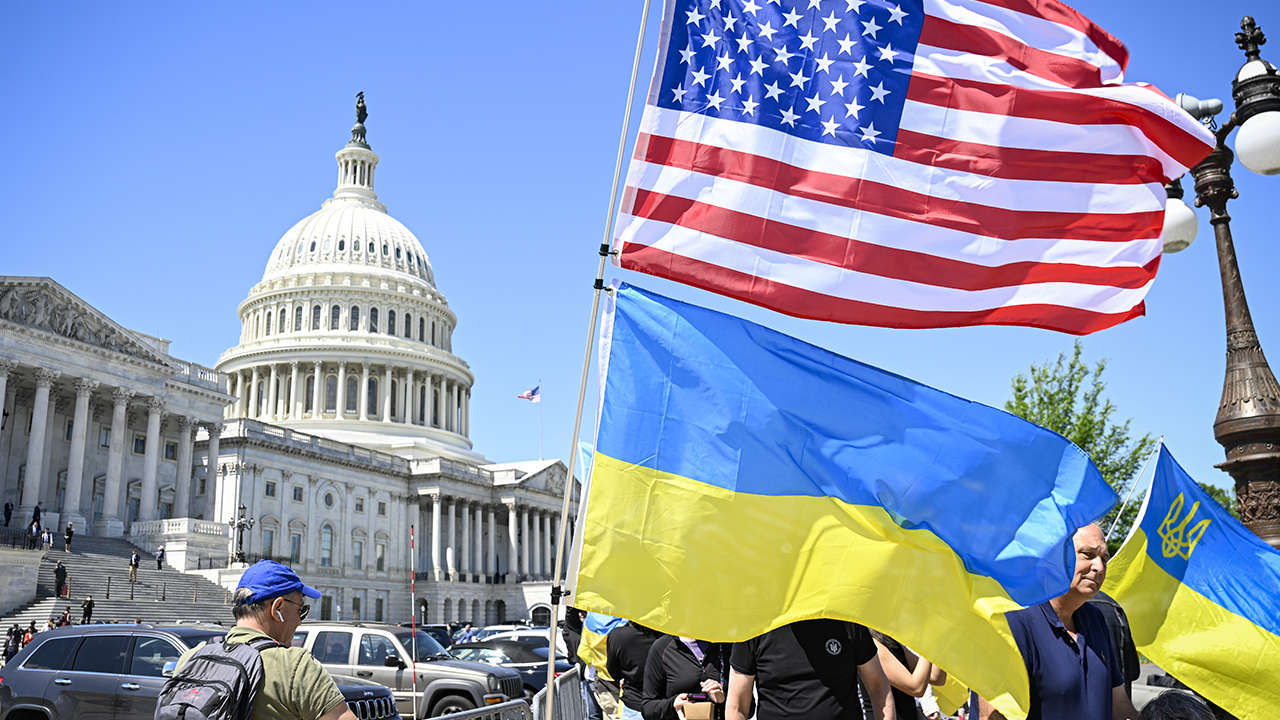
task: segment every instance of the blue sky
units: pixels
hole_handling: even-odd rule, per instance
[[[471,427],[476,448],[497,463],[538,457],[538,408],[515,395],[542,382],[545,456],[567,458],[591,298],[641,1],[562,5],[556,14],[527,3],[9,3],[0,32],[6,149],[0,186],[4,222],[0,274],[50,276],[124,326],[171,340],[174,356],[210,366],[238,339],[237,306],[261,277],[269,254],[283,233],[332,194],[336,178],[333,155],[349,138],[355,92],[367,94],[369,143],[381,157],[376,189],[391,214],[415,232],[431,259],[439,287],[460,319],[453,347],[476,371]],[[1221,391],[1225,350],[1221,289],[1207,211],[1200,210],[1200,235],[1191,249],[1164,259],[1144,317],[1083,339],[1087,360],[1107,359],[1108,394],[1137,434],[1160,435],[1195,479],[1227,485],[1212,427]],[[610,269],[610,274],[675,297],[734,313],[958,395],[999,407],[1010,395],[1010,377],[1071,348],[1073,337],[1031,328],[995,328],[907,331],[830,325],[798,320],[652,278]],[[1127,80],[1153,83],[1166,92],[1230,99],[1230,82],[1244,58],[1232,39],[1246,13],[1280,40],[1280,10],[1272,3],[1084,0],[1073,5],[1130,46]],[[1263,274],[1280,266],[1273,210],[1280,180],[1257,177],[1236,164],[1240,199],[1229,205],[1242,272],[1262,344],[1280,362],[1280,285]],[[652,68],[660,3],[655,3],[641,75],[641,100]],[[1280,48],[1273,43],[1263,55],[1280,64]]]

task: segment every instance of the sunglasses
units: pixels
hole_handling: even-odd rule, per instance
[[[311,606],[307,604],[300,603],[283,598],[280,598],[288,603],[294,604],[299,606],[298,616],[300,620],[305,620],[309,613]]]

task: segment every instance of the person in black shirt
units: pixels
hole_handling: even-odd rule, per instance
[[[70,595],[67,591],[67,584],[68,572],[59,560],[54,571],[55,576],[56,596],[61,597],[65,595]]]
[[[918,720],[917,708],[914,698],[923,697],[929,685],[943,685],[946,681],[946,673],[926,659],[919,656],[891,637],[873,630],[871,633],[876,644],[878,657],[891,687],[898,720]]]
[[[620,716],[622,720],[641,720],[644,676],[650,648],[660,636],[656,631],[634,622],[629,622],[609,632],[606,648],[607,659],[606,668],[610,676],[620,682],[622,707]]]
[[[732,653],[726,720],[747,720],[754,687],[758,684],[757,720],[782,720],[786,718],[803,718],[807,720],[860,720],[862,715],[857,686],[860,677],[872,700],[875,720],[893,720],[895,712],[889,684],[877,658],[876,648],[868,629],[855,623],[824,619],[815,619],[795,622],[734,646]]]
[[[725,698],[723,687],[723,667],[727,646],[689,638],[666,635],[656,641],[650,649],[644,675],[642,710],[643,720],[678,720],[682,715],[681,711],[690,693],[706,694],[709,700],[717,704],[716,717],[723,717],[723,705]]]

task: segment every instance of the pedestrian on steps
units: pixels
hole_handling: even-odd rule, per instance
[[[73,525],[72,523],[68,523],[64,533],[64,552],[69,553],[72,540],[74,534]]]
[[[162,566],[165,554],[163,546],[159,546],[155,553],[157,564],[157,570],[163,570]]]
[[[132,583],[136,582],[137,576],[137,571],[140,564],[140,556],[136,549],[132,553],[129,564],[130,570],[130,582]]]
[[[92,597],[90,594],[82,604],[82,620],[81,624],[90,624],[94,606],[94,602]]]
[[[54,571],[55,575],[56,596],[59,597],[69,596],[68,585],[67,587],[68,573],[61,561],[58,561]]]

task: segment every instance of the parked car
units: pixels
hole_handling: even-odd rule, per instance
[[[505,630],[487,634],[482,638],[477,638],[476,642],[500,640],[508,640],[520,642],[544,648],[548,647],[548,627],[527,627],[515,630]],[[563,657],[568,655],[561,633],[557,629],[556,636],[556,654]]]
[[[480,642],[455,645],[450,652],[457,659],[501,666],[518,671],[522,681],[525,699],[529,700],[546,685],[546,672],[549,652],[545,644],[541,646],[514,640],[489,640]],[[572,664],[561,657],[556,657],[554,673],[558,675],[572,668]]]
[[[100,624],[64,627],[43,632],[0,670],[0,720],[78,720],[82,718],[106,718],[114,720],[153,720],[157,700],[167,678],[163,675],[166,663],[175,662],[182,653],[202,642],[221,640],[228,628],[214,625],[169,626]],[[374,682],[355,678],[334,677],[351,710],[361,720],[400,720],[391,690]]]
[[[523,697],[523,685],[517,671],[496,666],[455,660],[437,641],[424,631],[382,623],[305,621],[294,634],[293,645],[306,648],[334,675],[361,678],[385,685],[392,690],[401,716],[413,718],[415,689],[417,693],[417,718],[425,718],[469,710]],[[414,671],[408,665],[414,658]]]
[[[447,650],[453,645],[452,634],[447,624],[427,624],[425,625],[419,625],[418,628],[427,633]]]

